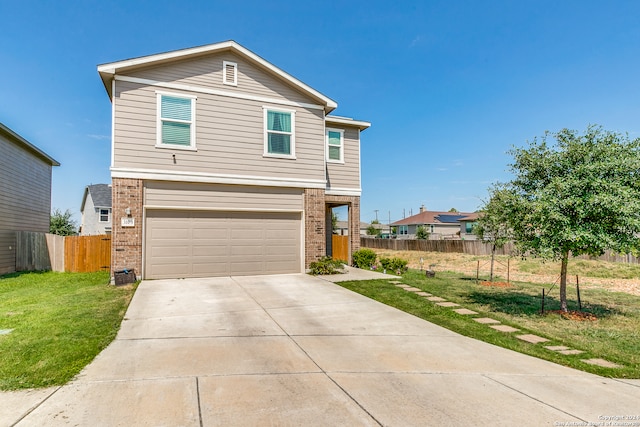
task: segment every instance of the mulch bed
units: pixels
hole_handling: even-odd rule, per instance
[[[564,312],[560,310],[553,310],[551,311],[545,311],[545,314],[551,313],[560,315],[564,318],[569,320],[584,321],[595,321],[599,319],[593,314],[580,311],[572,310],[567,311],[569,312]]]

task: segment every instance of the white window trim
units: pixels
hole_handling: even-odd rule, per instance
[[[98,221],[101,223],[109,223],[111,220],[111,209],[108,209],[98,208]],[[107,220],[105,221],[102,220],[102,211],[105,210],[107,211]]]
[[[228,61],[223,61],[223,84],[233,86],[237,86],[237,72],[238,68],[237,63]],[[231,79],[229,77],[227,73],[227,66],[230,66],[229,65],[233,67],[233,75]]]
[[[161,91],[156,91],[157,116],[156,117],[156,148],[160,148],[176,150],[197,151],[196,144],[196,104],[197,96],[186,94]],[[177,122],[190,123],[190,146],[184,146],[173,144],[162,144],[162,128],[161,105],[161,100],[162,96],[169,96],[173,97],[191,99],[191,122],[175,120]]]
[[[344,130],[335,128],[326,128],[325,133],[325,143],[326,161],[330,163],[345,164],[344,157]],[[338,132],[340,135],[340,160],[330,159],[329,154],[329,132]]]
[[[296,159],[295,152],[295,110],[285,109],[278,107],[263,106],[263,130],[264,146],[263,157],[290,159]],[[268,148],[268,111],[271,111],[291,114],[290,151],[290,155],[274,153],[269,153]],[[290,133],[282,133],[286,135]]]

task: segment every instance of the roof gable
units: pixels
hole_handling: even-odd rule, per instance
[[[94,207],[108,208],[112,208],[112,189],[111,185],[107,184],[94,184],[86,186],[83,196],[83,199],[81,205],[81,212],[85,211],[84,210],[86,201],[88,196],[90,195],[93,202]]]
[[[111,83],[117,74],[128,73],[153,66],[176,63],[217,53],[230,52],[238,56],[309,97],[310,97],[323,106],[326,112],[331,111],[337,107],[337,103],[328,97],[319,92],[250,51],[233,40],[224,42],[152,55],[99,65],[98,70],[106,90],[111,97],[112,91]]]
[[[52,166],[60,166],[60,163],[51,157],[43,151],[22,137],[6,126],[0,122],[0,135],[4,136],[8,140],[19,146],[24,150],[29,152]]]

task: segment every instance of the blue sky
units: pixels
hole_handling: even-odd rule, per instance
[[[640,24],[640,2],[634,1],[378,1],[181,1],[57,1],[0,0],[0,121],[62,163],[53,173],[52,208],[70,209],[78,220],[82,193],[86,184],[109,182],[111,105],[95,69],[98,64],[232,39],[339,103],[334,113],[372,122],[372,127],[361,134],[362,180],[361,219],[367,221],[376,218],[395,221],[424,205],[430,210],[476,211],[492,182],[509,180],[507,151],[549,131],[567,128],[583,130],[590,124],[600,124],[606,129],[640,137]]]

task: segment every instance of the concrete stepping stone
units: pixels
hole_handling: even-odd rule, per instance
[[[491,325],[490,327],[501,332],[509,333],[518,331],[521,330],[507,325]]]
[[[419,288],[412,287],[408,287],[404,289],[411,292],[422,292],[423,290]]]
[[[536,335],[530,334],[524,334],[526,335],[522,335],[516,336],[517,338],[530,343],[535,344],[550,341],[547,339]]]
[[[564,346],[545,346],[545,348],[552,351],[556,351],[556,352],[569,350],[571,348]]]
[[[0,335],[5,335],[9,334],[14,330],[12,329],[0,329]]]
[[[416,292],[417,295],[425,297],[429,297],[433,296],[432,294],[425,292]]]
[[[567,350],[561,350],[557,352],[564,355],[575,355],[580,354],[585,352],[580,350],[574,349],[569,349]]]
[[[581,360],[582,362],[593,365],[610,368],[620,368],[623,366],[607,361],[607,360],[595,358],[596,359],[585,359]]]
[[[484,324],[497,324],[501,323],[501,322],[494,319],[488,318],[474,318],[473,320],[479,323]]]
[[[389,281],[389,283],[398,285],[400,284],[404,284],[400,281],[394,280],[390,280],[392,281]]]
[[[445,299],[440,297],[434,296],[430,297],[427,297],[426,299],[433,302],[444,302],[447,300]]]
[[[453,311],[455,312],[462,315],[473,315],[478,314],[477,312],[464,308],[460,308],[462,309],[457,309]]]
[[[452,302],[448,302],[446,301],[444,302],[437,302],[436,305],[443,307],[459,307],[460,305],[456,303]]]
[[[405,288],[409,288],[412,286],[408,285],[399,283],[400,284],[395,284],[396,287],[402,288],[407,289]]]

